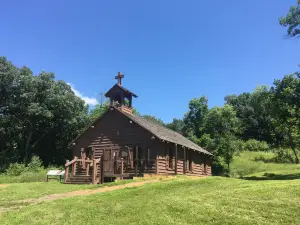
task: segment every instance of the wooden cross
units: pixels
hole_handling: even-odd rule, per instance
[[[124,76],[121,72],[118,72],[118,76],[114,76],[116,77],[114,78],[118,80],[118,85],[121,85],[121,79],[125,77]]]

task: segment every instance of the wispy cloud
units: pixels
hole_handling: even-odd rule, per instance
[[[85,103],[91,106],[96,106],[94,105],[98,104],[98,102],[96,98],[90,98],[92,97],[83,96],[85,95],[76,89],[75,88],[73,84],[69,83],[68,83],[71,87],[72,91],[74,92],[76,96],[80,97],[81,99],[85,101]]]

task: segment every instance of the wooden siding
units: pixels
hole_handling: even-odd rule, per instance
[[[153,135],[145,129],[132,121],[124,115],[116,110],[109,111],[100,119],[95,123],[93,129],[92,127],[88,128],[76,142],[75,146],[73,146],[73,156],[81,157],[81,149],[92,148],[94,151],[94,157],[99,158],[104,155],[104,150],[110,150],[119,154],[120,150],[129,147],[134,151],[136,146],[140,147],[143,153],[142,165],[149,165],[145,168],[139,169],[139,172],[144,173],[153,173],[169,175],[175,175],[175,144],[163,142],[153,137]],[[186,148],[186,153],[192,152],[193,166],[192,171],[189,171],[188,164],[188,160],[186,160],[186,174],[196,176],[207,176],[211,175],[211,160],[207,156],[202,153]],[[177,166],[177,174],[184,174],[184,151],[183,147],[178,145],[177,148],[178,159]],[[173,149],[172,168],[170,168],[169,163],[168,148]],[[135,168],[134,168],[126,172],[135,173]],[[158,164],[156,167],[155,160],[157,159]],[[150,157],[151,162],[146,162]],[[147,155],[149,151],[150,156]]]
[[[191,152],[192,156],[192,171],[189,170],[189,162],[187,158],[186,163],[186,175],[201,176],[208,176],[212,175],[211,172],[211,160],[205,155],[201,153],[194,151],[190,149],[186,149],[186,153]],[[173,148],[175,152],[175,144],[171,143],[160,143],[161,147],[157,148],[158,150],[158,174],[173,175],[175,174],[175,154],[173,154],[172,162],[173,166],[171,169],[169,166],[169,158],[167,149],[172,148]],[[177,146],[177,153],[178,157],[177,166],[177,174],[184,174],[184,150],[182,146]]]
[[[90,127],[76,142],[76,144],[73,149],[74,156],[80,157],[80,152],[81,148],[93,147],[95,159],[103,155],[103,150],[106,149],[119,150],[127,146],[134,148],[135,146],[139,146],[145,150],[146,146],[151,144],[151,135],[145,130],[138,125],[134,123],[130,123],[130,120],[119,112],[115,110],[106,113],[94,126],[94,128]]]

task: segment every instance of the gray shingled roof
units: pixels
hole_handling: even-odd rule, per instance
[[[125,113],[126,112],[121,111],[117,108],[114,109],[116,109],[123,114],[139,125],[147,130],[155,136],[160,139],[167,141],[184,146],[185,147],[210,155],[213,155],[193,142],[186,138],[180,134],[157,123],[144,118],[137,115]]]

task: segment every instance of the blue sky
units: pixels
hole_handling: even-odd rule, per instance
[[[139,96],[133,103],[140,113],[155,115],[168,123],[174,117],[182,117],[187,110],[189,100],[204,95],[208,98],[210,107],[223,105],[225,96],[254,90],[258,84],[272,85],[274,79],[297,70],[300,44],[297,40],[285,39],[285,29],[278,24],[278,17],[285,15],[291,5],[295,5],[297,0],[254,0],[250,1],[232,0],[225,1],[221,0],[212,1],[196,0],[161,0],[143,1],[139,0],[93,1],[57,0],[47,1],[33,0],[21,1],[11,0],[1,2],[0,15],[0,55],[5,56],[17,66],[29,66],[36,74],[43,70],[55,73],[57,78],[72,84],[77,94],[83,96],[89,103],[94,103],[100,92],[107,90],[115,83],[114,76],[120,71],[126,74],[122,84]]]

